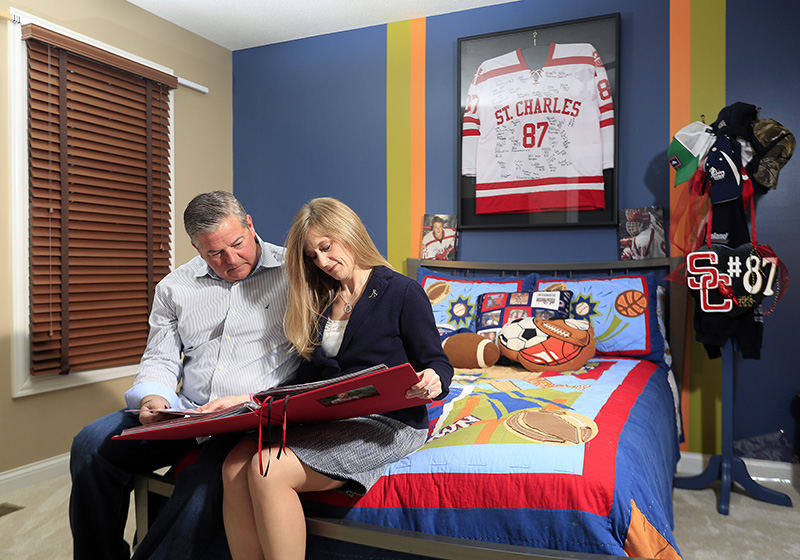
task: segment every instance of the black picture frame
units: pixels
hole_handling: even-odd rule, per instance
[[[617,183],[619,112],[619,49],[620,13],[611,14],[548,24],[530,26],[511,30],[458,38],[458,110],[457,127],[458,148],[457,187],[459,223],[460,229],[501,229],[551,227],[616,226],[618,213],[618,187]],[[574,209],[551,211],[520,212],[504,214],[476,214],[475,177],[462,175],[462,127],[468,91],[476,71],[483,62],[498,56],[528,47],[546,47],[552,43],[589,43],[594,46],[605,67],[614,109],[614,168],[603,170],[605,204],[602,209],[580,210]]]

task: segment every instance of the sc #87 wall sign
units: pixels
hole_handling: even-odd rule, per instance
[[[723,245],[712,244],[709,248],[688,254],[686,258],[688,278],[686,283],[690,289],[698,290],[701,310],[710,313],[726,313],[732,316],[739,315],[759,305],[764,298],[775,295],[775,283],[779,260],[775,255],[768,256],[762,255],[753,245],[748,243],[733,249]]]

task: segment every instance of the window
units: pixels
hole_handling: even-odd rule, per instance
[[[32,377],[87,372],[138,363],[149,333],[147,321],[155,284],[170,271],[172,228],[170,172],[170,89],[178,86],[176,77],[35,24],[25,24],[20,28],[26,55],[27,129],[29,349],[28,372]]]

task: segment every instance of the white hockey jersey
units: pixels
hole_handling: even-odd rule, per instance
[[[476,214],[512,213],[602,209],[605,205],[603,169],[612,168],[614,159],[614,114],[610,88],[605,69],[594,47],[587,43],[551,44],[546,63],[540,69],[532,70],[527,64],[520,49],[483,62],[477,70],[468,92],[462,130],[462,175],[476,176]]]

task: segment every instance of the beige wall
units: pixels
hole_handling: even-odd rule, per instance
[[[154,16],[123,0],[0,0],[0,11],[15,8],[172,69],[176,75],[208,87],[210,92],[206,95],[179,85],[175,93],[175,153],[176,264],[188,260],[194,253],[182,229],[181,220],[182,209],[195,194],[214,189],[232,190],[232,56],[230,51]],[[11,396],[11,375],[10,362],[12,327],[11,302],[19,294],[12,294],[10,275],[0,273],[0,472],[68,452],[72,438],[86,423],[123,406],[122,394],[131,385],[131,377],[15,399]],[[10,262],[10,202],[8,102],[7,24],[0,20],[0,148],[0,269],[7,270],[25,264]]]

